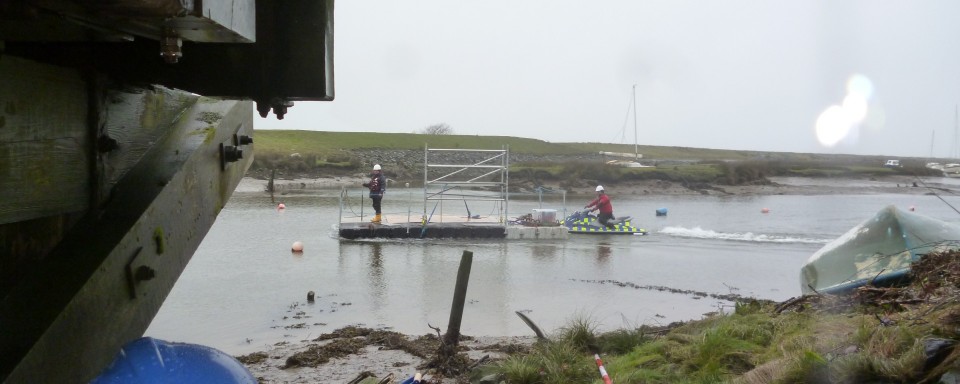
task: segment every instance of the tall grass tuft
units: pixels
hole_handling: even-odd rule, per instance
[[[791,383],[795,383],[826,384],[831,382],[829,366],[829,362],[816,352],[811,350],[805,350],[794,359],[791,364],[788,364],[785,372],[783,373],[782,382]]]
[[[581,314],[575,316],[568,324],[560,329],[560,334],[559,338],[564,342],[569,344],[578,350],[585,353],[593,353],[599,350],[598,340],[596,334],[597,325],[589,316]]]
[[[848,383],[873,382],[915,382],[919,380],[922,374],[925,357],[922,340],[914,337],[907,329],[897,327],[876,328],[859,353],[840,357],[832,363],[830,367],[835,382]]]
[[[583,353],[578,346],[568,342],[562,341],[560,342],[548,343],[541,346],[540,354],[543,379],[543,383],[584,383],[589,382],[599,376],[595,375],[596,369],[593,358]]]
[[[638,346],[649,340],[640,329],[620,329],[601,334],[597,337],[597,341],[600,351],[605,353],[624,354],[631,351]]]
[[[536,345],[529,355],[509,357],[498,364],[497,369],[507,383],[516,384],[537,384],[588,383],[598,377],[592,357],[585,354],[572,344],[563,340],[555,342],[549,342]]]
[[[497,368],[500,373],[508,383],[523,384],[533,384],[542,383],[541,378],[539,364],[536,363],[536,357],[532,356],[526,356],[512,355],[499,363]]]

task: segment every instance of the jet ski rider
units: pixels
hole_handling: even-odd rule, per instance
[[[598,219],[599,222],[607,227],[612,229],[616,226],[610,222],[614,220],[612,204],[609,198],[605,193],[604,188],[600,185],[596,186],[597,198],[592,201],[584,207],[590,211],[599,210]]]

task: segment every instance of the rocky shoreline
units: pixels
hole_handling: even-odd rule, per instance
[[[649,180],[627,181],[604,185],[610,194],[644,195],[711,195],[716,196],[735,195],[828,195],[851,194],[909,194],[913,195],[936,194],[956,194],[960,185],[948,183],[946,178],[930,178],[923,180],[913,177],[897,175],[864,179],[842,178],[775,177],[769,178],[769,183],[744,185],[725,185],[705,183],[686,184],[662,180]],[[275,192],[281,194],[302,191],[347,188],[358,188],[367,179],[356,176],[340,176],[338,177],[304,178],[300,177],[274,180]],[[237,188],[236,192],[267,192],[268,179],[245,177]],[[573,187],[547,183],[543,186],[557,190],[566,190],[568,194],[592,194],[594,185],[585,185]],[[532,192],[528,186],[521,183],[510,187],[512,192]],[[390,180],[387,187],[394,186],[401,181]]]

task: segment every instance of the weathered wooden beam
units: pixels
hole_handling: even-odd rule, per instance
[[[31,1],[29,6],[20,6],[31,11],[16,12],[17,6],[0,8],[0,16],[8,22],[21,21],[11,26],[0,27],[0,35],[12,40],[49,42],[54,39],[68,39],[79,40],[91,37],[90,33],[75,32],[73,36],[65,35],[70,29],[60,30],[59,34],[51,33],[36,33],[27,27],[39,28],[42,24],[37,21],[46,18],[60,18],[98,31],[97,38],[121,40],[129,34],[157,40],[168,34],[192,41],[210,43],[253,43],[256,36],[255,0],[113,0],[109,1]],[[26,18],[30,23],[22,22]],[[49,23],[63,27],[59,24]]]
[[[200,98],[183,111],[154,145],[142,154],[107,193],[110,197],[100,210],[91,210],[42,261],[34,264],[0,302],[0,381],[32,383],[87,382],[109,363],[123,344],[142,335],[202,239],[250,164],[253,144],[242,146],[243,157],[221,166],[221,148],[234,146],[238,135],[252,136],[253,103],[248,101],[228,101]],[[172,91],[153,91],[148,89],[139,95],[145,100],[163,93],[180,94]],[[107,116],[112,112],[107,102]]]
[[[84,211],[88,208],[90,195],[89,173],[92,160],[87,119],[87,85],[76,70],[38,64],[11,56],[1,56],[0,61],[0,154],[0,225],[67,213]]]
[[[79,19],[64,17],[57,13],[41,22],[31,17],[15,23],[8,20],[4,7],[0,7],[0,41],[5,41],[5,53],[62,66],[92,68],[126,84],[158,84],[207,96],[252,99],[258,103],[258,111],[265,117],[272,110],[282,119],[294,101],[330,100],[334,98],[333,54],[334,0],[286,0],[282,1],[254,1],[255,43],[211,44],[188,41],[182,42],[182,57],[175,66],[158,59],[162,46],[153,33],[129,30],[122,25],[112,25],[108,28],[97,28],[100,18],[93,23],[81,23],[83,27],[90,27],[85,34],[72,27]],[[208,26],[224,25],[250,19],[249,0],[202,2]],[[203,26],[196,28],[191,25],[197,17],[186,16],[178,19],[166,18],[157,21],[171,25],[186,21],[179,33],[213,37],[212,41],[240,41],[240,31],[212,34]],[[116,36],[104,43],[100,36],[121,34],[125,32],[142,33],[149,38],[116,43]],[[75,6],[76,1],[53,0],[44,3],[56,10],[59,6]],[[83,2],[92,4],[109,3],[141,4],[146,2],[127,0],[120,2]],[[49,34],[52,29],[63,30],[63,40]],[[77,34],[88,38],[86,42],[75,42]],[[218,20],[217,15],[229,16],[232,20]],[[216,9],[206,8],[215,3]],[[249,27],[245,21],[238,24]],[[33,40],[38,35],[42,41]]]
[[[100,183],[99,187],[105,191],[98,204],[109,199],[109,190],[125,176],[156,143],[169,133],[170,123],[179,119],[181,114],[200,99],[198,95],[159,87],[149,89],[136,88],[108,89],[102,97],[105,106],[100,129],[97,136]]]

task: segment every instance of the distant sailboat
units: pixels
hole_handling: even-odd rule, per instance
[[[924,165],[928,168],[938,170],[942,172],[944,167],[942,163],[936,162],[929,162]],[[935,130],[933,130],[931,136],[931,140],[930,153],[929,157],[931,160],[934,159],[934,150],[936,141],[935,138]]]
[[[954,159],[960,158],[960,113],[957,106],[955,106],[955,125],[954,140],[951,147],[950,157]],[[946,177],[960,177],[960,163],[950,163],[943,165],[942,171]]]
[[[631,109],[633,113],[634,138],[635,150],[634,154],[615,152],[609,152],[601,151],[600,154],[606,156],[624,157],[629,158],[631,157],[635,160],[612,160],[605,162],[609,165],[612,165],[624,167],[648,167],[640,163],[639,160],[642,156],[638,150],[637,112],[636,105],[636,83],[632,87],[632,95],[630,109],[628,115]]]

